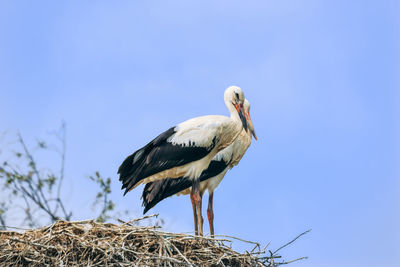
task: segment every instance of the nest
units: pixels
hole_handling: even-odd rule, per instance
[[[139,219],[123,224],[99,223],[93,220],[72,222],[66,221],[58,221],[51,225],[41,228],[20,233],[13,231],[0,231],[0,261],[3,265],[36,266],[275,266],[273,262],[275,255],[264,256],[265,250],[262,250],[258,244],[252,242],[255,246],[252,251],[243,253],[236,252],[231,248],[232,238],[217,238],[201,237],[185,234],[178,234],[159,231],[157,227],[147,227],[134,225]]]

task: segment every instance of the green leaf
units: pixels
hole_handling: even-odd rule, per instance
[[[46,143],[43,141],[38,141],[38,144],[40,148],[46,148]]]
[[[108,209],[109,210],[113,210],[115,207],[115,205],[111,200],[108,204],[107,210]]]
[[[41,189],[43,187],[43,183],[42,180],[39,180],[37,186],[38,189]]]
[[[7,187],[8,187],[13,183],[13,179],[10,177],[8,178],[7,179],[5,185]]]

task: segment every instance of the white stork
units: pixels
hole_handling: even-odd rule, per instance
[[[246,99],[244,103],[244,109],[250,131],[243,130],[231,145],[217,153],[206,170],[204,170],[200,177],[200,193],[201,197],[207,189],[209,193],[208,207],[207,212],[211,236],[214,236],[214,226],[213,221],[214,217],[213,208],[213,195],[214,191],[224,177],[227,171],[231,169],[238,164],[241,159],[250,145],[252,140],[252,134],[257,141],[257,137],[250,117],[250,104]],[[173,195],[189,194],[191,189],[192,184],[191,181],[184,177],[181,177],[173,179],[169,178],[149,183],[146,184],[142,195],[144,210],[144,214],[158,203],[164,199]]]
[[[193,118],[179,124],[175,127],[170,128],[143,147],[127,157],[118,169],[120,175],[119,179],[123,184],[121,189],[125,189],[124,195],[131,190],[140,184],[167,178],[187,177],[192,183],[192,189],[190,194],[192,203],[195,223],[202,227],[201,207],[200,182],[199,178],[201,174],[209,165],[214,156],[221,150],[230,145],[238,136],[243,128],[247,130],[248,126],[245,114],[243,109],[244,95],[243,91],[237,86],[231,86],[225,90],[224,97],[225,103],[230,112],[230,117],[216,115],[212,115]],[[198,234],[202,235],[202,231]]]

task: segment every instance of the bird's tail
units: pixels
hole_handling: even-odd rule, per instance
[[[181,177],[177,178],[169,178],[153,182],[147,183],[143,191],[142,198],[143,199],[142,206],[144,206],[143,214],[144,214],[158,203],[164,199],[180,192],[186,189],[191,187],[192,183],[191,179]]]
[[[124,195],[129,191],[131,190],[134,185],[138,182],[136,178],[137,177],[136,172],[143,164],[143,161],[144,163],[146,156],[145,157],[146,153],[145,154],[146,147],[143,147],[137,151],[126,158],[121,165],[118,170],[118,174],[120,175],[119,179],[122,183],[122,188],[120,189],[125,189]]]

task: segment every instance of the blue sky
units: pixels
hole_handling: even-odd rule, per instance
[[[0,13],[0,131],[20,131],[32,145],[36,137],[45,137],[48,131],[59,127],[62,120],[67,122],[67,183],[65,197],[76,212],[76,219],[87,218],[91,199],[95,191],[86,176],[97,170],[113,179],[113,197],[119,206],[140,214],[140,187],[123,198],[116,171],[123,159],[167,128],[192,117],[210,114],[228,114],[223,102],[223,91],[230,85],[241,86],[252,105],[251,114],[260,141],[253,142],[240,164],[228,173],[214,195],[216,233],[237,236],[277,247],[306,229],[313,228],[312,232],[282,253],[289,258],[307,255],[310,259],[292,266],[398,266],[400,245],[400,133],[399,120],[400,22],[398,1],[281,1],[120,1],[116,2],[104,1],[1,1]],[[189,197],[173,197],[159,204],[154,210],[167,220],[166,229],[178,232],[192,231],[192,213]]]

